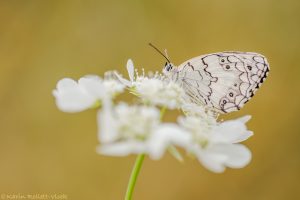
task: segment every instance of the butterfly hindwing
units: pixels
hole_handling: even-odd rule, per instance
[[[264,81],[267,76],[269,70],[269,66],[265,57],[257,53],[243,52],[222,52],[218,53],[209,54],[193,58],[179,65],[175,75],[177,81],[179,81],[192,101],[196,103],[200,103],[212,108],[222,113],[232,112],[238,110],[243,107],[246,102],[251,98]]]

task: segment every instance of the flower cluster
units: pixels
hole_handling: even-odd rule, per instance
[[[145,71],[140,76],[135,69],[132,61],[128,59],[127,68],[129,79],[125,79],[118,72],[111,72],[103,79],[97,76],[86,76],[78,80],[77,82],[69,78],[64,78],[57,83],[57,87],[53,92],[59,109],[66,112],[77,112],[92,108],[99,108],[97,119],[98,123],[98,136],[100,144],[97,148],[98,153],[111,156],[126,156],[132,154],[147,154],[153,159],[160,159],[167,150],[178,159],[182,161],[182,157],[177,148],[182,149],[190,155],[193,155],[203,166],[212,171],[218,173],[223,172],[226,167],[235,168],[241,168],[248,164],[251,158],[251,152],[243,145],[239,143],[249,138],[253,133],[247,129],[245,124],[250,119],[250,115],[235,120],[223,121],[218,121],[215,113],[200,105],[191,104],[184,100],[186,98],[184,90],[176,83],[167,79],[158,73],[145,75]],[[182,110],[183,115],[179,116],[176,122],[162,122],[162,116],[166,109],[178,109]],[[124,102],[116,102],[115,96],[129,90],[139,101],[134,105],[130,105]]]

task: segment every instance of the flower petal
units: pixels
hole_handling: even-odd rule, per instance
[[[128,59],[127,64],[127,69],[130,80],[132,83],[134,80],[134,68],[133,61],[130,59]]]
[[[232,168],[240,168],[244,167],[250,162],[251,158],[251,153],[248,148],[241,144],[217,144],[219,145],[214,145],[210,147],[206,150],[211,155],[217,155],[225,157],[226,159],[222,161],[222,165]]]
[[[103,101],[103,105],[102,110],[99,110],[97,115],[98,129],[98,137],[99,141],[103,143],[107,143],[112,142],[116,140],[118,136],[117,129],[117,123],[113,116],[110,99],[105,98]]]
[[[223,147],[221,151],[228,156],[227,161],[226,159],[225,165],[231,168],[242,168],[246,166],[250,161],[252,156],[250,150],[245,146],[241,144],[233,144],[231,145],[227,145],[227,147]]]
[[[160,159],[163,155],[167,148],[171,145],[175,145],[183,147],[187,146],[187,145],[190,140],[190,135],[183,130],[178,126],[174,124],[168,123],[170,124],[164,124],[159,126],[152,135],[149,139],[148,145],[149,151],[149,156],[153,159]]]
[[[57,89],[53,91],[53,95],[54,95],[56,99],[56,103],[59,109],[65,112],[79,112],[89,108],[96,102],[95,98],[89,94],[82,88],[78,85],[76,81],[73,80],[68,78],[64,78],[57,83]]]
[[[247,128],[245,124],[246,120],[245,121],[246,117],[238,119],[226,121],[219,124],[213,128],[212,133],[212,141],[216,143],[237,143],[245,140],[254,134],[252,132],[247,130]]]
[[[83,88],[85,90],[92,96],[98,99],[102,99],[105,94],[105,89],[101,78],[97,76],[85,76],[87,77],[80,78],[78,82],[79,86]]]

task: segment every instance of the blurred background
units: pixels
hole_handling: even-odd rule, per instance
[[[167,48],[173,63],[178,64],[190,58],[203,54],[227,50],[254,51],[265,55],[270,62],[271,70],[269,77],[253,99],[240,111],[222,117],[228,119],[249,114],[253,116],[248,126],[256,134],[245,143],[253,152],[253,161],[246,167],[239,170],[228,169],[224,174],[214,174],[203,168],[197,161],[187,158],[183,165],[169,155],[159,161],[145,160],[134,194],[134,199],[153,200],[182,200],[214,199],[231,200],[300,199],[300,137],[299,124],[300,70],[299,66],[300,42],[300,0],[254,0],[250,1],[226,0],[163,1],[159,0],[143,1],[132,0],[124,1],[94,1],[38,0],[34,1],[0,0],[0,178],[0,193],[11,194],[66,194],[70,200],[110,200],[123,199],[131,170],[135,157],[114,158],[97,155],[95,149],[98,143],[96,133],[96,110],[91,110],[76,114],[61,113],[56,107],[52,93],[57,81],[64,77],[78,78],[87,74],[103,75],[106,70],[116,69],[125,74],[125,65],[128,58],[132,58],[137,67],[143,67],[147,70],[160,70],[166,61],[160,55],[147,45],[148,41],[154,43],[161,49]]]

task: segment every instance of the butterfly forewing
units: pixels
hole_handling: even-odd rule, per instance
[[[192,102],[202,104],[212,108],[221,113],[226,113],[239,110],[254,94],[264,81],[267,76],[269,69],[269,65],[265,57],[257,53],[247,52],[222,52],[218,53],[209,54],[193,58],[179,65],[176,71],[172,75],[173,79],[179,82],[185,90],[187,94]]]

